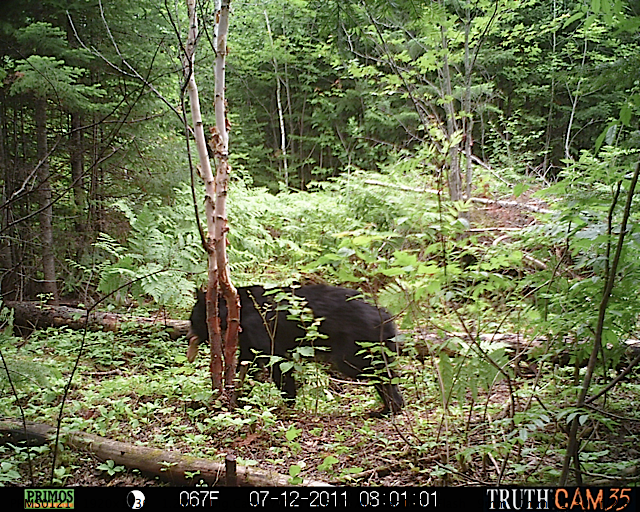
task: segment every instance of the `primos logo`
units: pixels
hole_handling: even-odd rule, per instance
[[[74,490],[66,489],[25,489],[24,494],[24,509],[74,509]]]

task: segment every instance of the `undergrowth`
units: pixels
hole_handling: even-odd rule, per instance
[[[589,154],[569,168],[559,194],[571,199],[555,205],[557,212],[521,231],[498,236],[489,231],[469,232],[466,203],[442,207],[421,193],[393,188],[398,182],[420,184],[421,176],[408,173],[375,176],[390,186],[367,186],[359,172],[322,185],[314,192],[283,193],[276,197],[235,183],[230,208],[230,261],[235,284],[285,284],[297,281],[321,281],[360,289],[371,301],[392,311],[402,332],[398,371],[406,406],[398,416],[376,420],[366,415],[380,406],[371,386],[343,382],[311,363],[298,364],[304,384],[294,409],[288,409],[272,385],[251,372],[238,409],[228,410],[211,398],[207,360],[202,356],[195,365],[186,364],[186,342],[172,340],[164,333],[126,324],[117,332],[75,332],[60,328],[34,331],[26,341],[12,336],[10,311],[3,309],[0,416],[57,424],[63,391],[84,341],[62,419],[62,430],[82,430],[110,438],[176,450],[216,460],[233,450],[241,464],[266,466],[291,478],[291,484],[307,478],[343,484],[410,485],[539,485],[558,484],[572,426],[580,425],[579,452],[581,482],[637,482],[639,424],[637,368],[593,404],[577,400],[586,378],[585,362],[593,352],[598,307],[617,246],[622,243],[614,288],[600,327],[605,329],[589,394],[603,390],[629,361],[626,341],[637,332],[638,222],[631,222],[627,231],[616,231],[622,216],[621,191],[630,188],[629,166],[623,155],[609,151],[598,157]],[[131,281],[111,305],[167,306],[185,317],[193,302],[192,291],[204,278],[195,230],[183,222],[189,193],[182,191],[183,202],[155,215],[121,205],[133,228],[127,241],[102,238],[99,243],[105,257],[101,266],[86,270],[86,278],[106,294]],[[27,485],[29,459],[40,461],[33,479],[55,485],[71,484],[88,463],[106,479],[123,478],[124,471],[106,461],[100,464],[64,450],[53,473],[45,467],[51,450],[5,444],[0,451],[0,483]],[[514,213],[514,225],[532,224],[530,219]],[[570,188],[591,191],[582,197]]]
[[[183,343],[170,340],[164,333],[123,331],[119,333],[90,333],[65,409],[62,431],[81,430],[121,441],[142,443],[220,461],[232,449],[241,464],[267,466],[293,478],[311,478],[346,484],[436,484],[495,483],[498,474],[503,484],[538,485],[553,483],[558,473],[558,454],[565,437],[563,426],[571,413],[571,370],[546,371],[543,385],[535,386],[531,379],[519,381],[513,393],[518,412],[511,418],[504,410],[510,399],[505,383],[497,383],[496,372],[473,363],[460,370],[458,358],[435,354],[420,364],[411,356],[400,357],[401,387],[408,405],[400,416],[380,420],[367,418],[367,412],[379,408],[373,387],[352,384],[333,379],[320,368],[306,369],[304,383],[294,410],[287,409],[274,386],[255,375],[249,377],[240,406],[232,412],[211,401],[208,361],[202,356],[196,366],[185,363]],[[20,402],[27,420],[55,425],[60,408],[59,399],[79,345],[80,333],[51,329],[38,332],[19,350],[12,339],[4,338],[2,350],[7,358],[42,370],[40,380],[26,378],[16,382]],[[612,445],[610,435],[621,427],[620,421],[595,410],[588,417],[599,425],[585,446],[585,469],[600,474],[616,475],[625,464],[618,453],[631,449],[631,439],[619,446]],[[27,448],[7,444],[1,451],[1,481],[7,484],[27,485]],[[74,482],[74,469],[86,463],[81,456],[65,450],[56,467],[54,486]],[[50,475],[50,447],[31,447],[31,457],[42,462],[35,476],[37,482],[47,482]],[[4,386],[0,401],[0,416],[19,417],[16,399]],[[105,481],[117,477],[122,471],[107,463],[90,462]],[[632,396],[639,388],[631,383],[618,389],[616,397]],[[474,361],[466,347],[463,359]],[[442,398],[442,389],[449,389],[451,395]],[[479,383],[471,391],[465,383]],[[624,406],[619,414],[632,414]],[[490,355],[500,361],[494,350]]]

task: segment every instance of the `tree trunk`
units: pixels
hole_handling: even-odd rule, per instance
[[[4,128],[6,123],[5,114],[5,95],[4,90],[0,90],[0,173],[0,177],[3,181],[4,186],[0,190],[0,223],[0,258],[0,297],[9,298],[15,298],[15,288],[16,274],[14,270],[11,237],[8,231],[8,226],[11,216],[12,208],[7,202],[14,190],[15,174],[15,169],[9,169],[8,158],[5,149],[5,132]]]
[[[441,31],[443,54],[443,65],[441,70],[442,90],[444,98],[444,107],[447,119],[447,139],[449,142],[449,162],[448,185],[451,200],[456,201],[462,200],[462,181],[460,169],[459,144],[454,142],[458,131],[458,127],[452,89],[452,82],[448,57],[448,38],[445,27],[441,27]]]
[[[226,113],[225,80],[226,56],[228,52],[227,45],[230,0],[222,0],[218,21],[218,36],[216,42],[215,87],[215,101],[216,131],[219,137],[214,140],[214,150],[216,161],[216,177],[215,226],[214,242],[217,272],[222,294],[227,305],[227,328],[224,342],[225,384],[228,399],[233,407],[234,388],[237,360],[238,336],[240,325],[240,301],[237,291],[231,282],[227,255],[226,251],[228,226],[226,202],[230,172],[228,142],[228,122]]]
[[[565,142],[565,159],[572,160],[571,151],[571,147],[572,139],[571,135],[573,124],[577,110],[577,106],[582,94],[581,88],[586,60],[588,48],[588,38],[585,36],[583,48],[583,52],[580,71],[581,77],[578,81],[575,91],[572,95],[570,90],[569,93],[569,97],[571,101],[571,112],[566,131]]]
[[[193,127],[201,168],[201,174],[205,184],[205,207],[207,222],[207,238],[204,246],[208,256],[208,284],[206,296],[207,321],[211,352],[211,376],[213,389],[223,394],[226,388],[228,401],[232,403],[236,366],[237,336],[239,328],[239,297],[230,280],[226,249],[226,235],[228,228],[226,209],[226,200],[230,167],[228,163],[228,138],[225,95],[224,91],[229,9],[229,0],[223,0],[217,13],[215,80],[215,111],[216,123],[211,132],[210,146],[216,158],[216,175],[214,179],[208,155],[201,114],[198,90],[195,78],[195,50],[198,38],[198,24],[195,0],[187,0],[190,27],[183,65],[191,107]],[[218,307],[219,288],[227,304],[227,328],[224,346],[222,340]],[[223,386],[223,361],[225,377]]]
[[[56,281],[56,277],[53,244],[53,229],[52,225],[53,219],[52,191],[51,187],[48,154],[46,117],[47,100],[43,98],[36,98],[35,105],[35,112],[37,147],[37,154],[39,169],[39,187],[40,209],[40,241],[42,249],[43,287],[43,293],[47,294],[51,303],[57,304],[59,299]]]
[[[187,334],[189,327],[189,320],[175,320],[160,316],[153,318],[141,317],[96,311],[90,312],[87,319],[87,310],[64,306],[43,305],[39,302],[19,302],[7,301],[5,305],[14,310],[14,324],[18,330],[26,329],[28,333],[35,329],[64,326],[76,330],[86,328],[93,331],[118,331],[122,324],[132,322],[147,327],[160,325],[168,328],[169,334],[172,339],[177,339]]]
[[[267,30],[271,46],[272,52],[274,55],[272,59],[276,83],[276,97],[278,112],[280,130],[281,146],[281,151],[283,162],[283,170],[285,186],[287,189],[289,186],[289,179],[287,155],[286,144],[286,135],[283,110],[281,96],[281,81],[278,68],[278,64],[275,55],[275,51],[271,29],[267,11],[265,8],[264,15],[265,17]]]
[[[211,352],[210,370],[213,390],[217,390],[221,395],[223,390],[222,373],[223,358],[218,305],[217,261],[215,256],[214,237],[215,227],[214,210],[215,182],[209,159],[200,106],[198,87],[195,78],[195,53],[198,37],[198,24],[195,0],[186,0],[189,22],[189,30],[183,63],[183,69],[185,76],[191,111],[193,129],[200,165],[201,175],[205,185],[205,208],[207,227],[207,235],[204,248],[208,255],[208,284],[206,296],[206,310]],[[216,31],[216,40],[220,37]]]
[[[472,101],[471,95],[472,75],[472,65],[470,51],[470,41],[471,17],[469,9],[466,9],[465,37],[464,54],[465,84],[464,102],[462,108],[464,117],[463,120],[463,134],[466,172],[465,181],[465,192],[467,197],[471,197],[471,188],[473,176],[472,156],[473,134]],[[467,212],[460,213],[467,217]]]
[[[542,164],[542,175],[546,178],[547,171],[552,164],[551,155],[551,140],[555,109],[554,108],[555,101],[556,73],[555,66],[553,63],[556,55],[557,39],[556,31],[552,31],[551,36],[552,40],[551,49],[551,55],[552,59],[550,61],[552,68],[550,72],[551,78],[549,101],[549,109],[547,117],[546,133],[543,154],[544,156]],[[557,0],[553,0],[553,19],[556,19],[557,13]]]
[[[103,133],[99,121],[99,116],[94,113],[92,119],[91,147],[90,182],[88,185],[87,204],[87,230],[91,232],[96,233],[107,231],[109,227],[105,225],[103,188],[105,172],[103,165],[102,158],[104,151],[102,147],[103,141]],[[98,74],[93,76],[94,83],[98,82],[100,77]]]
[[[87,199],[84,187],[84,146],[83,141],[82,118],[81,113],[72,113],[70,117],[71,119],[71,131],[69,139],[69,150],[72,181],[72,185],[76,210],[75,228],[77,237],[76,261],[80,263],[86,241],[86,222],[85,216]]]

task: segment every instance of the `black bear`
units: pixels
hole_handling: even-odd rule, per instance
[[[364,301],[359,292],[345,288],[323,285],[307,285],[295,288],[285,288],[267,291],[262,286],[238,287],[241,306],[241,330],[239,335],[240,361],[254,359],[254,351],[290,358],[290,351],[301,345],[312,345],[319,348],[314,351],[314,357],[319,360],[329,362],[334,369],[351,378],[363,377],[375,379],[375,386],[384,403],[384,408],[377,414],[396,413],[404,406],[403,398],[396,384],[389,383],[396,376],[387,363],[392,363],[395,344],[396,328],[388,312]],[[205,298],[204,292],[198,291],[196,304],[190,317],[189,348],[187,356],[191,363],[196,357],[199,343],[208,339]],[[291,318],[290,309],[298,297],[312,312],[314,318],[321,319],[318,329],[318,336],[309,341],[305,331],[300,325],[300,318]],[[282,372],[278,364],[273,364],[273,380],[288,400],[295,400],[296,386],[291,372]],[[221,298],[220,303],[221,329],[226,329],[226,304]],[[381,348],[382,342],[388,350],[374,350],[373,358],[365,356],[373,346]],[[276,307],[274,298],[277,293],[284,295]],[[365,342],[369,349],[364,349],[360,342]]]

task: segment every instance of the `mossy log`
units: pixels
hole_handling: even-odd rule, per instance
[[[168,331],[172,339],[176,339],[187,334],[189,324],[188,320],[175,320],[159,315],[152,318],[118,314],[109,312],[93,311],[87,316],[87,310],[66,306],[56,306],[44,304],[37,302],[6,302],[5,306],[14,309],[14,324],[18,330],[25,329],[30,331],[36,329],[65,326],[77,330],[86,327],[90,330],[116,331],[125,323],[133,323],[144,326],[160,326]]]
[[[213,486],[226,485],[226,471],[224,462],[220,463],[187,455],[174,451],[170,451],[122,442],[79,431],[64,433],[61,438],[66,445],[76,450],[89,453],[102,461],[111,460],[130,469],[137,469],[148,475],[156,476],[172,485],[194,485],[202,480]],[[52,441],[55,437],[55,428],[45,424],[29,422],[24,425],[18,420],[0,420],[0,444],[8,442],[15,443],[24,442],[28,436],[30,445],[43,444]],[[288,476],[261,469],[240,466],[235,469],[235,481],[237,486],[264,487],[290,486]],[[326,486],[326,483],[304,479],[301,486]]]

